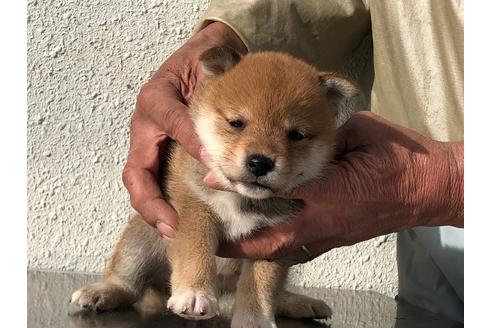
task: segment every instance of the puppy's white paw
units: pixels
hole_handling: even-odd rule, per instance
[[[192,289],[188,289],[184,290],[179,290],[173,293],[166,304],[168,308],[178,315],[187,319],[196,320],[202,320],[211,318],[215,316],[219,315],[219,308],[217,298],[213,295]]]
[[[98,282],[79,289],[72,294],[70,301],[72,304],[91,310],[99,312],[125,306],[131,305],[130,295],[120,287],[106,282]]]
[[[245,311],[234,311],[231,323],[231,328],[277,328],[274,317],[266,317],[252,313],[249,313]]]

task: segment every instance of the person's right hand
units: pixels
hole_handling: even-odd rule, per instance
[[[173,208],[165,202],[159,187],[158,176],[160,154],[170,137],[178,142],[194,157],[203,162],[206,155],[201,154],[201,145],[193,129],[193,125],[188,115],[187,102],[192,95],[201,78],[201,74],[198,63],[199,57],[204,51],[214,46],[227,45],[244,54],[248,51],[244,44],[231,28],[221,22],[214,22],[203,29],[191,38],[165,61],[154,75],[141,89],[137,98],[136,107],[131,120],[130,139],[130,147],[127,161],[123,173],[123,182],[129,193],[132,206],[140,213],[147,223],[157,229],[158,234],[166,238],[174,238],[177,225],[177,217]]]

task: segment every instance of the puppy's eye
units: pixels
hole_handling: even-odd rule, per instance
[[[244,128],[245,124],[240,120],[231,120],[233,121],[229,121],[229,123],[232,127],[239,128]]]
[[[287,136],[290,141],[299,141],[305,138],[305,136],[301,133],[295,130],[292,130],[288,132]]]

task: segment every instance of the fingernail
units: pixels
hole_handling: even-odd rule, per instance
[[[156,225],[156,229],[158,230],[160,235],[164,238],[169,239],[167,240],[174,239],[176,235],[176,234],[174,229],[170,226],[160,221],[157,221]]]

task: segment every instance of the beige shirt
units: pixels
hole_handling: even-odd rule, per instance
[[[403,1],[377,0],[283,0],[279,1],[253,0],[213,0],[198,26],[199,30],[212,21],[220,21],[230,26],[241,38],[250,51],[274,50],[288,52],[309,62],[323,70],[337,70],[351,55],[367,35],[372,33],[374,54],[374,82],[371,95],[371,111],[404,126],[409,127],[438,141],[463,141],[463,25],[463,1],[431,0],[407,0]]]
[[[338,70],[368,35],[372,33],[373,49],[374,81],[371,90],[371,111],[399,124],[413,129],[438,141],[463,141],[463,35],[464,31],[463,2],[459,0],[257,0],[212,0],[209,7],[197,25],[196,31],[213,21],[219,21],[228,25],[238,34],[250,51],[276,50],[288,52],[309,62],[321,70]],[[436,312],[440,312],[458,320],[463,320],[463,230],[446,227],[436,228],[420,228],[399,234],[398,241],[399,296],[412,303]]]

